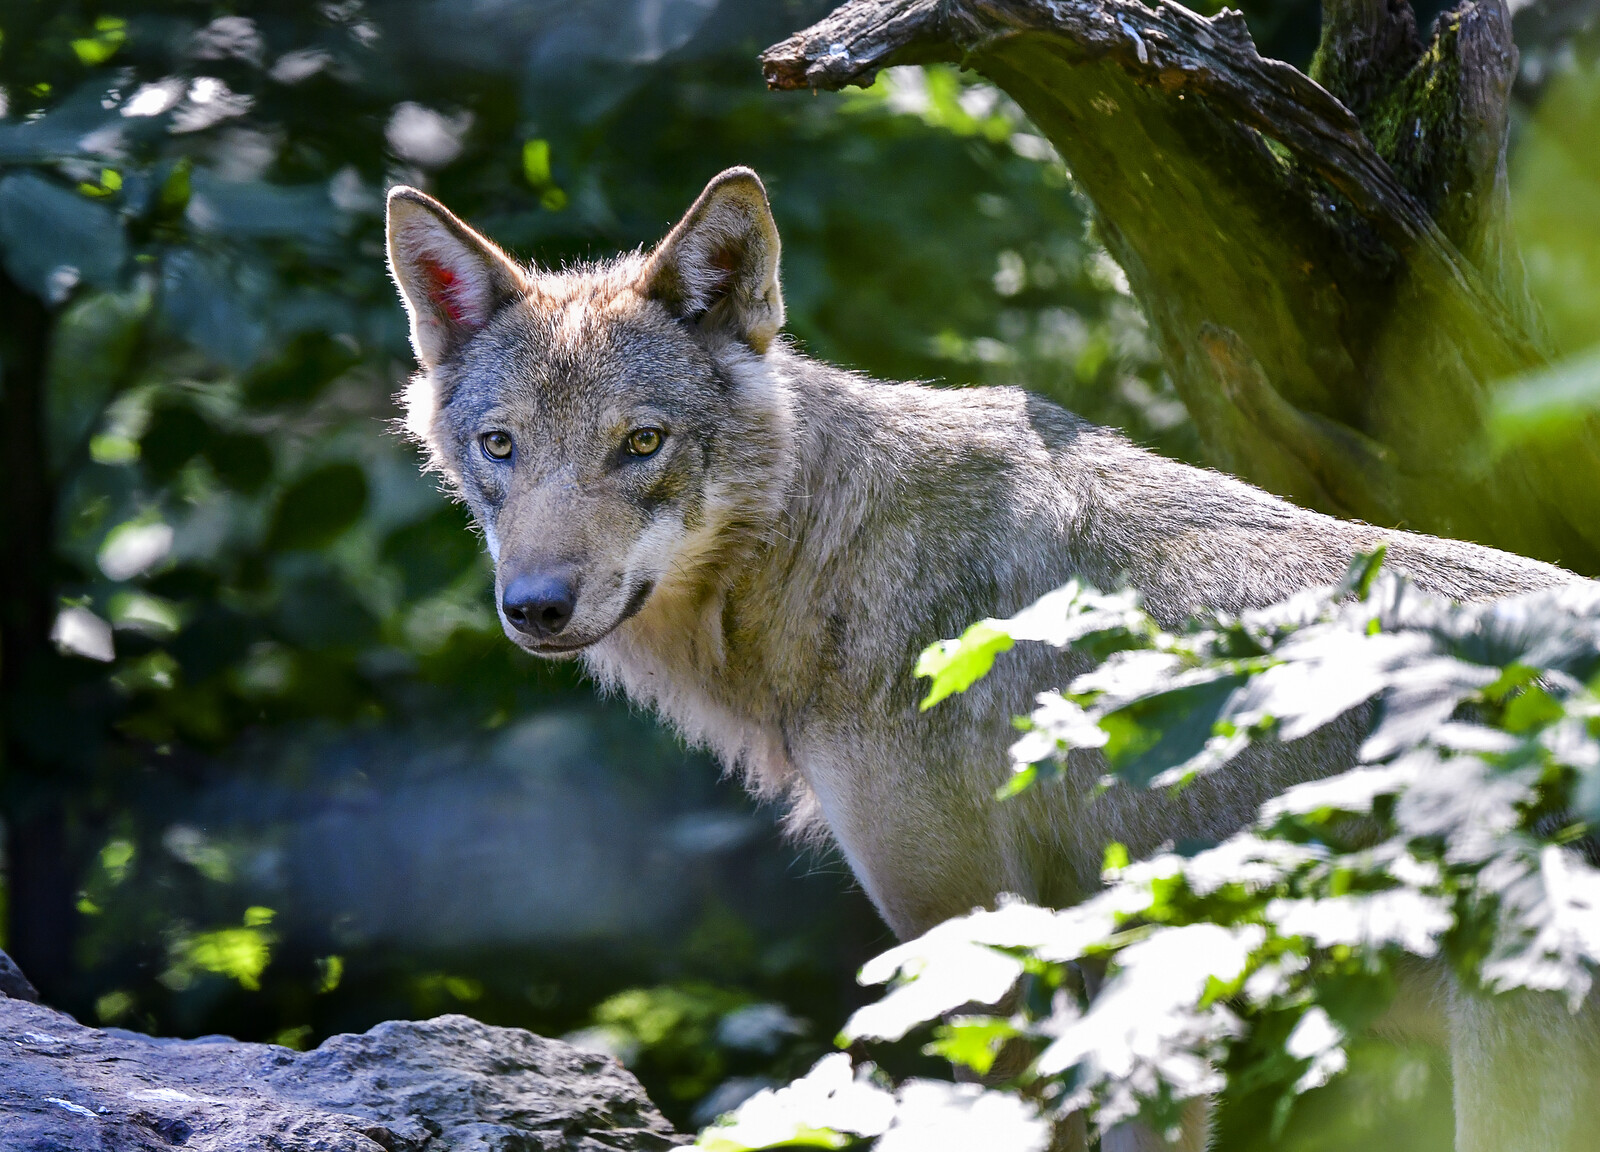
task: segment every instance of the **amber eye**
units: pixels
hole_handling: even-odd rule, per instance
[[[626,439],[626,448],[630,454],[639,457],[648,457],[654,455],[661,447],[665,435],[660,429],[647,427],[634,430]]]
[[[511,456],[513,449],[513,441],[509,433],[502,430],[493,430],[480,435],[480,445],[485,455],[494,460],[503,461]]]

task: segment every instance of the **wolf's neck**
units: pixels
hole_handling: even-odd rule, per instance
[[[778,346],[762,357],[728,348],[718,365],[738,386],[717,439],[717,452],[697,528],[687,532],[671,579],[663,580],[639,614],[587,653],[587,665],[603,686],[623,689],[632,700],[654,708],[692,744],[709,747],[727,767],[739,769],[756,791],[772,794],[786,790],[794,776],[784,741],[773,677],[764,649],[776,647],[772,622],[788,612],[781,575],[800,546],[795,506],[804,507],[801,455],[814,450],[816,370],[828,370]]]
[[[857,702],[883,711],[913,711],[917,686],[909,672],[921,647],[997,610],[1017,610],[1043,591],[1040,565],[1065,546],[1074,498],[1063,487],[1050,447],[1029,425],[1029,398],[1012,390],[953,392],[872,381],[780,349],[755,362],[735,364],[743,410],[729,414],[705,545],[687,580],[656,592],[646,609],[591,653],[590,666],[601,680],[656,708],[691,740],[711,747],[727,766],[739,766],[757,792],[783,791],[796,779],[792,755],[823,701],[844,691],[871,699]],[[1013,550],[997,547],[997,534],[1018,534]]]

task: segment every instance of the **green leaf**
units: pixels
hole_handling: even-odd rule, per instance
[[[450,584],[475,563],[479,553],[479,543],[470,526],[470,519],[462,507],[455,504],[445,504],[429,517],[395,530],[384,540],[380,554],[384,560],[395,565],[401,572],[406,598],[416,600],[434,594]]]
[[[1522,688],[1537,679],[1540,674],[1539,670],[1523,664],[1513,662],[1505,666],[1497,679],[1482,690],[1483,697],[1493,702],[1503,701]]]
[[[857,1142],[854,1138],[828,1129],[799,1127],[779,1145],[768,1145],[768,1147],[841,1149]],[[729,1138],[720,1134],[717,1129],[713,1128],[702,1134],[693,1147],[698,1152],[755,1152],[753,1146]]]
[[[189,203],[192,193],[192,161],[187,157],[180,157],[161,181],[157,202],[159,209],[165,216],[180,217]]]
[[[140,457],[150,478],[159,483],[168,483],[179,470],[205,448],[212,434],[205,420],[192,408],[185,404],[168,402],[156,406],[140,443]]]
[[[964,691],[989,672],[998,654],[1010,649],[1014,642],[1009,635],[995,628],[990,620],[971,625],[958,640],[942,640],[924,650],[916,664],[915,675],[933,679],[928,694],[919,707],[925,711],[949,696]]]
[[[1508,732],[1521,733],[1544,727],[1561,719],[1566,714],[1563,705],[1535,683],[1526,688],[1506,705],[1502,725]]]
[[[1246,683],[1247,675],[1233,674],[1145,697],[1101,717],[1100,725],[1110,736],[1104,750],[1116,774],[1129,783],[1142,788],[1163,771],[1183,764],[1201,752],[1214,731],[1218,717],[1234,690]]]
[[[1387,543],[1380,543],[1371,553],[1359,552],[1354,556],[1342,581],[1336,599],[1352,594],[1356,599],[1364,601],[1368,598],[1372,585],[1382,568],[1387,554]]]
[[[74,453],[81,450],[93,426],[130,367],[152,299],[149,292],[137,291],[125,293],[95,293],[82,296],[61,313],[52,342],[46,402],[51,461],[57,469],[65,465]]]
[[[544,139],[533,139],[524,143],[522,151],[522,161],[523,173],[529,184],[535,188],[541,188],[551,181],[550,142]]]
[[[150,478],[165,484],[196,455],[203,454],[220,480],[230,488],[246,493],[257,492],[272,475],[273,456],[264,436],[245,432],[220,433],[192,408],[184,404],[168,401],[155,407],[140,445],[140,457]]]
[[[1557,441],[1573,436],[1573,428],[1580,425],[1583,416],[1600,408],[1600,347],[1497,384],[1489,421],[1492,446],[1497,456],[1526,441]]]
[[[0,179],[0,243],[6,269],[13,279],[42,299],[59,304],[79,281],[108,289],[116,286],[127,255],[127,240],[121,220],[110,208],[33,172],[19,172]]]
[[[341,646],[355,646],[370,642],[377,636],[378,623],[371,612],[346,583],[328,572],[301,578],[286,589],[279,606],[278,620],[282,635],[305,649],[315,650]]]
[[[343,956],[335,954],[316,960],[319,976],[317,990],[318,994],[324,994],[337,990],[341,982],[345,969],[345,962]]]
[[[922,1049],[926,1055],[938,1056],[971,1069],[979,1076],[987,1075],[1005,1044],[1020,1034],[1019,1030],[1006,1019],[993,1017],[956,1017],[949,1024],[939,1026],[935,1031],[935,1039]]]
[[[1004,801],[1025,791],[1036,783],[1040,774],[1040,764],[1031,764],[1015,772],[995,793],[995,800]]]
[[[204,449],[205,456],[220,480],[230,488],[248,494],[258,491],[272,475],[273,457],[266,438],[249,433],[228,433],[214,436]]]
[[[93,67],[104,63],[112,57],[126,40],[126,20],[117,17],[101,16],[95,22],[95,32],[93,36],[70,40],[70,45],[74,53],[85,66]]]
[[[352,347],[319,330],[298,334],[280,354],[252,372],[244,383],[245,397],[251,405],[262,407],[305,403],[315,398],[333,380],[360,361]]]
[[[276,509],[266,545],[271,550],[320,548],[330,542],[358,519],[365,506],[367,498],[367,483],[361,468],[352,463],[338,463],[325,466],[301,478],[285,491]]]
[[[261,975],[270,962],[272,938],[257,927],[247,926],[198,934],[187,942],[184,958],[195,967],[227,976],[235,980],[246,990],[259,992]]]

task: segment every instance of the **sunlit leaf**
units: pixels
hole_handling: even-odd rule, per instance
[[[126,20],[118,17],[102,16],[95,20],[93,35],[70,40],[70,47],[84,65],[92,67],[105,63],[117,52],[126,39]]]
[[[927,1054],[939,1056],[970,1069],[979,1076],[987,1075],[1002,1047],[1020,1034],[1018,1029],[1007,1020],[991,1017],[958,1017],[935,1030],[935,1039],[923,1049]]]
[[[0,179],[0,247],[7,273],[36,295],[55,304],[64,301],[81,281],[104,289],[116,287],[127,256],[127,243],[122,224],[110,209],[70,189],[31,172],[17,172]]]
[[[1569,357],[1553,366],[1498,383],[1489,425],[1498,449],[1503,451],[1519,443],[1544,437],[1559,439],[1571,437],[1579,416],[1600,410],[1600,349]]]
[[[990,671],[997,656],[1012,647],[1014,642],[1010,636],[986,623],[978,623],[969,627],[959,639],[939,641],[923,651],[915,667],[915,675],[932,679],[928,693],[919,706],[924,711],[953,694],[963,692]]]
[[[543,139],[533,139],[525,142],[522,151],[522,163],[523,173],[529,184],[536,188],[541,188],[548,184],[551,178],[550,153],[550,141]]]

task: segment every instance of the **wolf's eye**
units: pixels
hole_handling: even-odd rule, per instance
[[[632,455],[638,457],[648,457],[654,455],[661,447],[665,435],[660,429],[647,427],[634,430],[627,436],[626,445],[627,451]]]
[[[513,452],[513,440],[509,433],[502,430],[492,430],[481,435],[479,439],[482,450],[486,456],[494,460],[501,461],[507,459]]]

